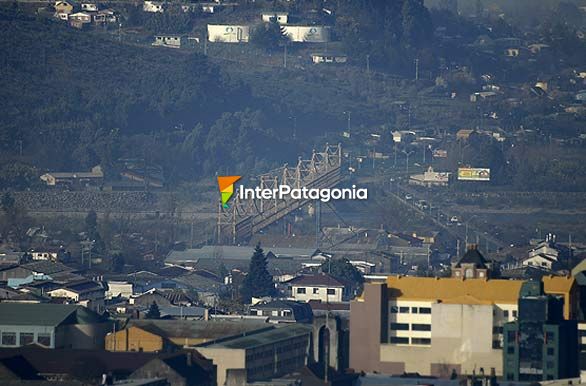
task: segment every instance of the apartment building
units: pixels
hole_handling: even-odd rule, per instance
[[[363,296],[351,302],[350,317],[350,367],[357,371],[397,374],[405,372],[417,372],[423,375],[447,377],[454,371],[458,374],[469,374],[482,368],[487,373],[493,369],[497,375],[503,375],[503,327],[506,323],[515,321],[518,316],[518,298],[523,281],[482,279],[401,277],[393,276],[383,282],[366,284]],[[558,295],[563,301],[564,318],[570,319],[577,311],[575,279],[563,277],[543,277],[543,283],[546,293]]]

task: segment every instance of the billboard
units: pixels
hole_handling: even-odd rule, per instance
[[[436,158],[447,158],[447,150],[441,149],[436,149],[434,150],[433,151],[433,157]]]
[[[490,181],[490,168],[458,168],[458,180],[465,181]]]

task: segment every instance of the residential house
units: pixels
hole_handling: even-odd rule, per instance
[[[40,178],[48,186],[53,186],[68,187],[98,185],[103,182],[104,175],[100,166],[96,166],[92,168],[91,172],[52,172],[41,175]],[[69,20],[77,23],[86,24],[91,23],[91,15],[85,12],[80,12],[69,15]]]
[[[422,186],[430,188],[433,187],[443,187],[448,186],[451,173],[447,172],[438,172],[434,171],[433,167],[429,166],[427,170],[422,174],[411,175],[409,178],[409,184],[414,185]]]
[[[49,275],[53,280],[63,282],[70,281],[75,279],[84,278],[81,276],[76,274],[76,270],[61,263],[48,261],[36,261],[29,263],[6,267],[0,270],[0,281],[7,281],[12,278],[19,279],[25,279],[32,275]]]
[[[16,347],[36,344],[49,348],[69,348],[92,349],[104,347],[104,337],[107,331],[111,330],[112,324],[94,312],[84,307],[77,305],[49,304],[4,303],[0,304],[0,347]]]
[[[452,277],[457,278],[464,278],[468,279],[475,278],[488,278],[490,275],[490,266],[491,266],[477,248],[477,245],[471,243],[468,247],[467,252],[456,262],[452,264]]]
[[[287,12],[266,11],[261,13],[261,18],[263,22],[267,23],[273,21],[277,22],[279,24],[288,24],[289,14],[288,12]]]
[[[157,13],[163,13],[165,10],[166,4],[165,2],[157,1],[153,1],[146,0],[143,4],[143,10],[144,12]]]
[[[111,299],[115,297],[120,297],[128,299],[133,295],[133,284],[126,281],[117,281],[111,280],[107,282],[107,289],[105,295],[106,299]]]
[[[311,54],[312,63],[317,64],[324,63],[343,64],[347,62],[348,58],[346,54],[339,53],[317,52]]]
[[[53,298],[61,298],[76,304],[82,305],[96,312],[101,313],[105,311],[105,291],[102,285],[96,281],[85,280],[84,281],[71,283],[58,287],[47,292],[47,295]]]
[[[94,3],[81,3],[81,10],[87,12],[98,12],[98,5]]]
[[[205,358],[195,350],[172,354],[160,355],[146,363],[130,375],[128,379],[137,379],[166,378],[169,385],[178,386],[216,386],[216,372],[211,360]]]
[[[188,41],[187,36],[183,35],[155,35],[155,39],[151,46],[157,46],[173,48],[186,48]],[[161,186],[162,188],[162,183]]]
[[[96,24],[100,24],[113,23],[117,22],[118,18],[116,14],[113,10],[109,9],[99,10],[96,15],[95,13],[93,16],[93,22]]]
[[[476,132],[474,129],[461,129],[457,131],[456,135],[456,139],[459,140],[463,141],[467,141],[472,134]]]
[[[311,300],[320,300],[326,302],[340,302],[348,296],[347,292],[343,283],[330,275],[323,273],[313,275],[301,275],[291,280],[287,283],[291,289],[291,297],[296,301],[307,302]]]
[[[70,14],[73,12],[74,8],[73,3],[64,0],[60,0],[55,2],[53,6],[57,14],[58,13]]]
[[[313,317],[312,310],[309,304],[305,303],[283,300],[276,300],[272,301],[258,303],[251,306],[249,311],[250,315],[263,316],[268,317],[269,322],[276,323],[308,323],[312,321]]]
[[[291,42],[314,43],[325,43],[331,41],[331,32],[329,26],[317,25],[283,25],[283,33],[287,35]]]

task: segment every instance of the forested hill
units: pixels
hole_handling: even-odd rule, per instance
[[[262,128],[262,118],[257,112],[246,110],[251,97],[246,87],[233,83],[216,67],[199,54],[135,46],[111,40],[106,34],[80,32],[50,20],[34,18],[10,7],[0,8],[0,101],[0,187],[26,187],[28,182],[10,180],[13,175],[28,175],[32,179],[38,179],[34,172],[23,173],[22,168],[34,167],[36,172],[46,169],[59,170],[84,170],[100,162],[108,171],[119,157],[147,157],[149,161],[163,165],[169,179],[193,178],[218,171],[225,167],[254,167],[258,161],[252,149],[254,143],[279,148],[279,142],[274,134]],[[16,167],[20,170],[5,170]]]

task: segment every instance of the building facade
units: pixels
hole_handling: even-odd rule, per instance
[[[523,281],[480,279],[401,277],[388,277],[385,282],[366,284],[362,297],[350,302],[350,367],[357,371],[397,374],[405,372],[417,372],[421,374],[448,377],[454,371],[458,374],[470,374],[482,367],[486,373],[493,370],[498,376],[503,374],[502,350],[504,325],[518,318],[518,306],[517,301]],[[559,294],[563,301],[564,318],[569,318],[577,312],[573,298],[575,284],[573,278],[557,277],[543,277],[545,292]]]

